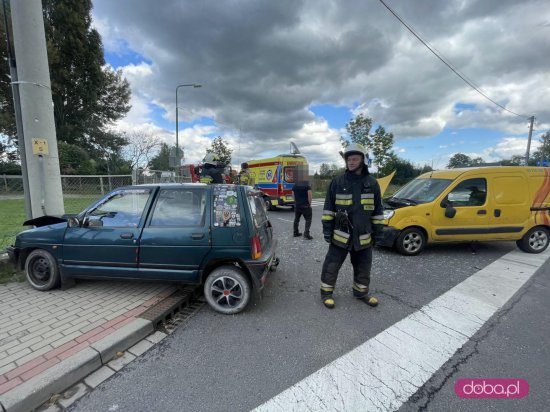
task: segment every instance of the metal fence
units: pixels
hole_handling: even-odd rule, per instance
[[[118,187],[132,184],[132,175],[61,175],[62,190],[64,195],[102,195]],[[23,185],[22,176],[6,175],[0,175],[0,196],[12,196],[23,195]]]
[[[83,208],[110,191],[119,187],[132,184],[132,175],[62,175],[61,179],[65,210],[68,214],[80,212]],[[25,228],[21,225],[25,220],[24,193],[22,176],[6,175],[0,175],[0,252],[7,246],[13,243],[16,234]]]

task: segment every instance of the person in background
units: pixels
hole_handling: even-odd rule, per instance
[[[239,173],[239,184],[243,185],[254,186],[254,180],[250,172],[248,165],[246,162],[241,164],[241,170]]]
[[[312,199],[312,190],[308,180],[308,173],[304,166],[297,166],[295,180],[293,187],[293,191],[295,204],[295,216],[293,225],[294,231],[294,237],[298,237],[303,235],[299,232],[299,224],[301,216],[303,216],[305,220],[305,227],[303,237],[309,240],[313,239],[310,233],[310,229],[312,220],[312,209],[311,205]]]
[[[202,172],[201,171],[200,183],[205,183],[209,184],[216,183],[224,183],[221,171],[218,167],[218,159],[216,155],[212,153],[207,153],[203,161],[204,166]]]

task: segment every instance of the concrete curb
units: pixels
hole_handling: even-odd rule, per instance
[[[154,332],[153,321],[137,318],[135,320],[102,339],[92,344],[87,348],[60,362],[36,376],[26,381],[0,396],[0,406],[4,412],[28,412],[40,406],[49,399],[52,395],[60,393],[111,361],[115,357],[116,353],[125,351]]]

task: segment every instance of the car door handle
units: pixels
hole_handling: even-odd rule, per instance
[[[135,236],[134,235],[133,233],[122,233],[121,235],[120,233],[120,238],[125,239],[131,239]]]
[[[192,239],[197,240],[203,239],[205,235],[203,234],[205,233],[195,233],[191,234]]]
[[[485,215],[487,214],[486,210],[478,210],[477,213],[479,215]]]
[[[501,210],[499,209],[495,209],[494,212],[494,216],[496,217],[500,217],[501,213]]]

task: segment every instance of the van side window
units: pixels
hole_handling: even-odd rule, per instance
[[[480,206],[485,205],[487,193],[487,187],[486,180],[482,178],[468,179],[460,183],[448,194],[447,198],[448,202],[454,206]]]

